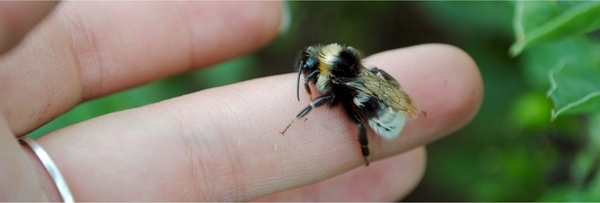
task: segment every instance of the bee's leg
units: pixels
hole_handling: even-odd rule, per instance
[[[365,125],[364,123],[352,106],[349,105],[344,103],[347,114],[354,123],[358,124],[359,131],[358,138],[359,143],[361,146],[361,151],[365,161],[367,167],[369,165],[369,161],[370,151],[368,145],[368,139]]]
[[[369,160],[370,152],[368,144],[368,139],[366,131],[366,126],[365,128],[364,123],[360,123],[362,124],[359,124],[359,137],[358,135],[360,146],[361,144],[361,151],[365,161],[367,167],[369,164]]]
[[[305,116],[314,108],[320,107],[321,106],[325,104],[332,103],[330,102],[334,99],[334,95],[330,94],[332,95],[324,95],[320,97],[317,98],[311,102],[309,106],[305,107],[286,127],[282,132],[279,132],[283,135],[294,122]]]
[[[316,70],[312,72],[305,76],[304,82],[304,86],[308,95],[309,98],[312,102],[312,96],[310,88],[308,84],[309,81],[316,82],[317,77],[320,72],[319,70]]]
[[[391,75],[384,71],[379,69],[376,67],[375,67],[370,70],[370,71],[375,74],[380,73],[386,81],[387,81],[391,84],[397,87],[398,88],[400,88],[400,85]]]

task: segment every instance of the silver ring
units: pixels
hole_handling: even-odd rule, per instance
[[[30,147],[37,156],[44,166],[50,175],[54,182],[64,202],[70,203],[74,202],[73,196],[64,178],[58,168],[45,150],[38,144],[34,140],[27,137],[28,136],[23,136],[17,139],[23,142],[30,146]]]

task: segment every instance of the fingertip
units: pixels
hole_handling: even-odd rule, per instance
[[[388,71],[400,84],[403,90],[407,92],[421,110],[427,112],[427,116],[421,116],[416,120],[407,123],[407,126],[398,139],[388,142],[383,142],[377,139],[372,144],[376,147],[380,146],[388,150],[383,150],[383,157],[398,153],[433,141],[449,134],[470,122],[479,110],[483,96],[483,85],[479,69],[471,57],[461,49],[450,45],[438,44],[426,44],[382,52],[366,58],[366,64]]]
[[[440,53],[447,56],[447,73],[455,74],[453,76],[447,78],[452,78],[456,81],[452,99],[447,100],[448,103],[445,116],[448,118],[458,118],[455,123],[451,123],[448,127],[448,131],[453,131],[469,123],[478,112],[483,100],[483,81],[478,66],[468,53],[457,47],[444,44],[431,44],[431,49],[438,49]],[[446,85],[450,85],[448,80],[444,80]]]

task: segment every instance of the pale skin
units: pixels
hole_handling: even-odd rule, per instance
[[[409,122],[399,138],[386,142],[369,130],[372,164],[365,168],[356,137],[356,128],[340,110],[315,109],[301,122],[295,123],[283,137],[279,133],[298,112],[309,103],[308,95],[301,94],[299,103],[296,98],[296,73],[261,78],[197,92],[143,107],[117,112],[82,122],[45,135],[36,141],[45,148],[63,173],[77,201],[393,201],[406,196],[419,182],[424,173],[426,160],[424,145],[445,136],[468,123],[476,113],[482,101],[483,89],[480,74],[474,61],[461,50],[447,45],[429,44],[387,51],[369,56],[364,64],[385,70],[398,80],[427,116]],[[62,2],[49,14],[56,2],[0,2],[0,145],[0,201],[61,201],[49,177],[29,148],[20,145],[15,139],[37,128],[83,102],[193,69],[205,67],[255,50],[265,45],[277,35],[283,7],[277,2]]]

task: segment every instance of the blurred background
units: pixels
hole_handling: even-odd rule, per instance
[[[62,127],[115,111],[136,107],[193,92],[259,77],[294,72],[293,67],[297,52],[308,45],[337,42],[355,47],[367,55],[391,49],[427,43],[445,43],[459,47],[471,55],[479,66],[485,85],[484,101],[480,111],[471,123],[451,136],[428,145],[428,167],[423,181],[408,197],[400,201],[569,201],[600,200],[600,180],[596,174],[600,160],[590,144],[599,144],[597,137],[594,142],[590,135],[600,131],[589,123],[600,122],[598,117],[586,115],[561,115],[551,122],[552,101],[545,95],[550,86],[546,73],[533,73],[526,66],[531,66],[533,51],[514,57],[510,56],[509,49],[515,40],[513,21],[515,10],[514,2],[462,2],[426,1],[422,2],[286,2],[289,13],[288,25],[283,33],[266,47],[258,51],[215,66],[211,68],[178,75],[82,104],[64,115],[33,132],[29,136],[37,137]]]

